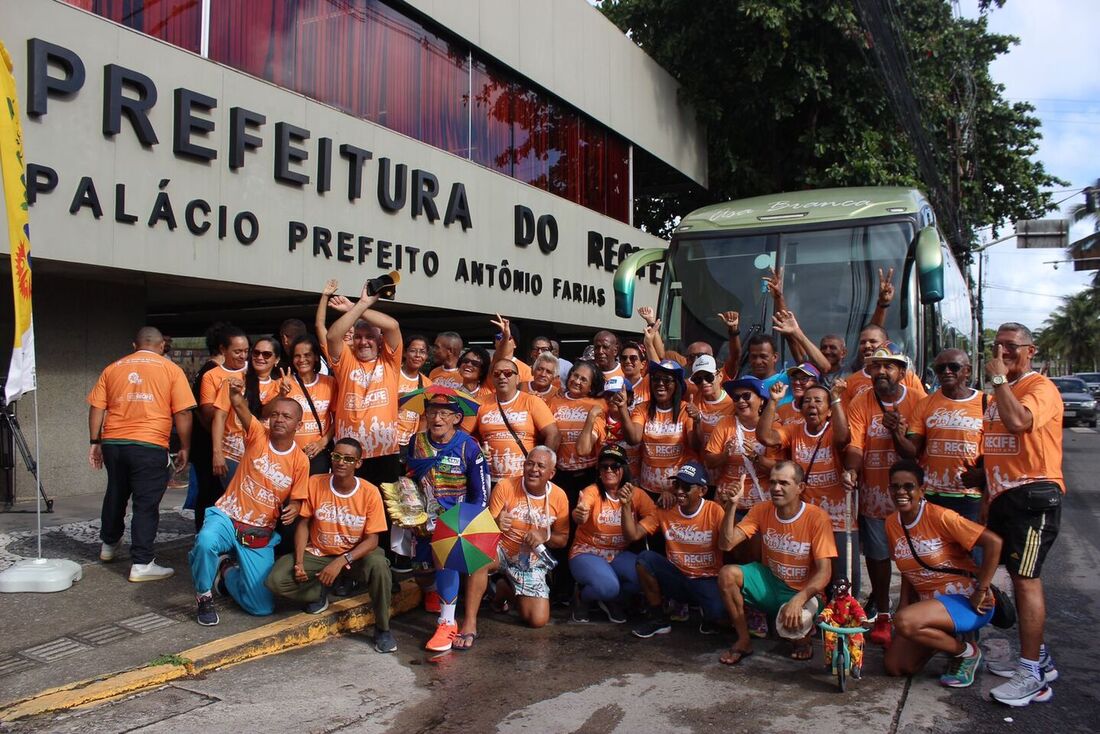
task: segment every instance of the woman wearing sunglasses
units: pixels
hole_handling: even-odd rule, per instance
[[[224,382],[215,399],[215,412],[211,422],[214,445],[214,473],[220,478],[223,488],[227,487],[238,466],[244,451],[245,432],[230,404],[228,384]],[[274,338],[264,337],[256,341],[248,352],[249,356],[244,376],[245,396],[250,412],[255,416],[262,418],[264,405],[277,395],[279,383],[271,379],[271,373],[278,361],[278,347]],[[227,359],[226,366],[232,361]]]
[[[637,555],[626,548],[657,529],[656,508],[652,500],[643,490],[631,484],[625,451],[620,446],[610,445],[599,451],[597,478],[594,483],[584,489],[572,514],[577,533],[569,551],[569,567],[577,584],[572,603],[572,620],[587,623],[592,603],[597,603],[611,622],[625,623],[624,603],[640,592],[636,566]],[[627,533],[623,523],[625,514],[633,519],[633,532]]]
[[[291,346],[291,369],[283,374],[280,381],[279,394],[297,401],[302,409],[302,421],[295,435],[295,442],[310,459],[310,475],[327,473],[331,468],[329,446],[334,434],[334,424],[331,417],[332,402],[335,394],[335,380],[331,376],[319,374],[320,358],[320,346],[312,335],[302,335],[294,340]]]
[[[695,389],[688,406],[688,412],[694,421],[695,439],[701,450],[705,449],[715,429],[721,422],[734,413],[735,406],[730,397],[720,385],[720,378],[715,360],[712,355],[702,354],[692,363],[691,381]]]
[[[467,348],[460,354],[457,364],[458,376],[461,381],[461,390],[470,396],[480,405],[492,400],[493,390],[488,382],[491,361],[491,357],[487,350],[478,346],[472,346]],[[476,416],[468,416],[463,419],[460,428],[471,435],[475,432],[477,421]]]

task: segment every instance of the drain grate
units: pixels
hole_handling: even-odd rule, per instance
[[[142,615],[119,621],[118,626],[143,634],[148,632],[166,627],[177,623],[177,620],[155,613],[151,612]]]
[[[0,656],[0,676],[16,673],[33,667],[37,664],[35,661],[19,655],[6,654]]]
[[[124,639],[133,635],[135,631],[122,628],[113,624],[109,624],[72,635],[77,640],[98,646],[109,644]]]
[[[50,663],[90,649],[91,646],[67,637],[63,637],[28,649],[22,650],[19,654],[44,663]]]

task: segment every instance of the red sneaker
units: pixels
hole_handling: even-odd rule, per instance
[[[440,623],[437,627],[435,633],[425,646],[427,650],[438,652],[443,652],[451,650],[453,641],[457,634],[457,624],[453,623]]]
[[[425,611],[430,613],[437,614],[441,613],[441,595],[434,589],[425,593],[423,601]]]
[[[879,613],[875,620],[872,630],[869,635],[871,643],[888,648],[892,640],[892,628],[891,615],[888,613]]]

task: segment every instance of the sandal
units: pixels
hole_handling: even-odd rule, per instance
[[[742,660],[752,655],[753,649],[745,650],[740,650],[732,647],[727,652],[720,655],[719,660],[721,664],[732,666],[738,665]]]
[[[795,642],[789,655],[790,659],[798,661],[807,661],[812,659],[813,655],[813,646],[811,641],[803,639]]]
[[[479,637],[478,633],[460,633],[455,636],[452,645],[452,649],[458,651],[465,651],[471,649],[474,645],[474,641]]]

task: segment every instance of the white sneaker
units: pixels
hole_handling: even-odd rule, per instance
[[[992,689],[990,695],[995,700],[1013,707],[1021,707],[1026,706],[1033,701],[1044,702],[1049,701],[1053,695],[1053,691],[1046,681],[1037,679],[1025,667],[1019,667],[1011,679],[999,686]]]
[[[129,581],[134,582],[141,582],[162,580],[171,577],[174,573],[174,569],[160,566],[154,560],[146,564],[132,564],[129,576]]]
[[[1005,678],[1012,678],[1015,674],[1019,666],[1019,662],[1016,658],[1003,661],[990,660],[986,662],[986,667],[987,671],[997,676]],[[1059,674],[1054,665],[1053,658],[1049,656],[1047,662],[1041,666],[1041,670],[1044,676],[1044,681],[1049,684],[1058,680]]]
[[[101,544],[101,548],[99,558],[102,562],[110,562],[114,560],[121,542],[121,540],[112,545],[104,542]]]

